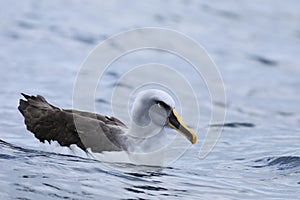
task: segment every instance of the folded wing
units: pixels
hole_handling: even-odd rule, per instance
[[[30,96],[22,93],[26,100],[20,99],[20,103],[18,108],[24,117],[27,128],[30,131],[42,142],[49,141],[56,141],[63,146],[70,146],[71,144],[75,144],[82,149],[85,150],[89,147],[93,152],[114,151],[119,151],[126,149],[124,131],[126,127],[121,121],[113,117],[102,116],[98,114],[73,110],[67,110],[61,109],[50,104],[45,99],[45,98],[39,95],[35,96]]]

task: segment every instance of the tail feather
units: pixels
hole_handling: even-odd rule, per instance
[[[53,106],[46,101],[45,98],[39,95],[35,96],[30,96],[26,94],[22,93],[21,93],[25,98],[27,100],[20,99],[18,109],[25,119],[25,123],[31,132],[30,127],[36,126],[40,119],[41,118],[45,116],[47,111],[52,110],[60,110],[60,109],[54,106]]]
[[[18,110],[19,110],[24,117],[25,117],[25,111],[28,107],[29,105],[28,101],[22,100],[24,99],[20,99],[19,102]],[[29,100],[27,99],[32,98],[28,95],[23,93],[20,94],[24,97],[25,97],[26,100]]]
[[[28,98],[29,100],[30,96],[24,93],[21,93],[21,95],[25,97],[27,100]],[[32,97],[33,97],[33,96],[32,95]]]
[[[43,110],[54,109],[56,109],[60,110],[60,109],[48,103],[44,97],[40,95],[35,96],[31,96],[23,93],[21,93],[25,98],[27,101],[20,99],[20,104],[18,108],[23,115],[25,109],[29,106],[37,108]]]
[[[20,99],[18,109],[21,113],[24,117],[25,116],[24,113],[24,112],[27,108],[29,106],[28,102],[22,99]]]

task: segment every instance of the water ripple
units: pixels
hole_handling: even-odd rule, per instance
[[[256,160],[255,163],[258,163],[262,165],[255,165],[251,167],[260,168],[273,166],[277,167],[278,170],[288,170],[292,168],[296,168],[300,167],[300,157],[296,156],[282,156],[278,157],[270,157]]]
[[[255,124],[246,122],[227,122],[229,123],[219,124],[212,124],[208,126],[213,127],[218,127],[233,128],[238,128],[243,127],[250,128],[255,127]]]

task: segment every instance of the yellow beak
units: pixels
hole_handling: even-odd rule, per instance
[[[172,128],[179,132],[183,135],[193,144],[195,144],[197,140],[197,138],[196,134],[183,123],[175,109],[173,109],[168,119],[168,125]]]

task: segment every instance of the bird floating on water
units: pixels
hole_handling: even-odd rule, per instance
[[[166,137],[163,130],[168,126],[174,129],[186,137],[192,144],[196,143],[197,138],[196,134],[183,123],[175,109],[175,103],[171,96],[164,91],[153,89],[140,92],[137,96],[133,104],[131,122],[128,127],[122,122],[114,117],[103,116],[98,114],[82,111],[65,109],[61,109],[50,104],[41,95],[31,96],[22,93],[26,100],[21,99],[18,108],[24,117],[27,129],[33,133],[36,138],[43,142],[57,141],[62,146],[69,146],[74,144],[85,151],[89,150],[95,153],[118,152],[125,152],[126,154],[137,153],[146,153],[154,151],[165,143]]]

